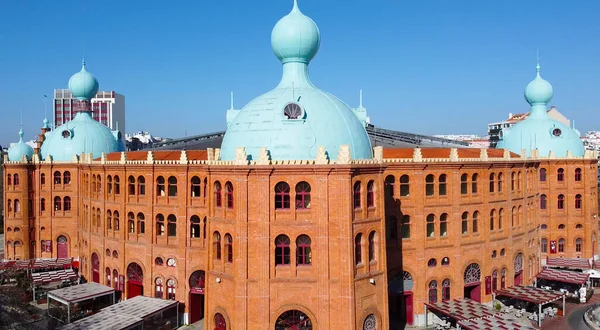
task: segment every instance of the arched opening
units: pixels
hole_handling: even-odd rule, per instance
[[[68,242],[67,238],[63,235],[59,235],[57,239],[57,258],[67,258],[68,256]]]
[[[515,257],[514,264],[514,273],[515,271],[514,280],[514,286],[517,286],[521,284],[523,279],[523,255],[524,254],[520,253]]]
[[[296,310],[288,310],[280,315],[277,320],[275,324],[275,330],[313,330],[312,322],[308,316],[304,313],[300,311]]]
[[[204,319],[205,295],[205,271],[201,270],[197,270],[191,274],[189,281],[190,289],[190,324],[198,321]]]
[[[92,281],[96,283],[100,283],[100,271],[99,273],[100,266],[99,257],[97,253],[92,253],[91,259],[92,261]]]
[[[413,293],[412,291],[414,283],[413,279],[410,273],[406,271],[401,272],[394,272],[389,274],[388,287],[388,292],[390,325],[390,329],[401,329],[408,324],[413,324]]]
[[[213,329],[218,330],[225,330],[227,329],[225,317],[220,313],[216,313],[214,317],[215,328]]]
[[[479,265],[475,263],[472,263],[467,266],[464,273],[464,297],[481,303],[481,271]]]
[[[127,298],[132,298],[139,295],[143,295],[143,271],[141,267],[136,263],[130,263],[127,268]]]

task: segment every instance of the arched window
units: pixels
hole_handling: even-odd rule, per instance
[[[410,237],[411,230],[410,229],[410,216],[408,215],[404,215],[402,218],[401,224],[401,228],[402,238],[405,239],[409,239]]]
[[[563,168],[559,168],[557,172],[557,181],[561,182],[564,181],[564,170]]]
[[[506,252],[506,251],[503,247],[500,251],[500,255],[501,257],[505,256]]]
[[[578,182],[582,180],[582,170],[580,168],[576,168],[575,173],[575,181],[577,181]]]
[[[190,237],[193,238],[200,238],[200,219],[197,215],[193,215],[190,219]]]
[[[119,231],[119,213],[118,211],[114,211],[113,215],[114,229],[115,231]]]
[[[541,194],[540,197],[540,209],[544,210],[547,209],[547,196],[545,194]]]
[[[429,303],[436,303],[437,301],[437,281],[433,280],[432,280],[429,285],[429,292],[428,290]]]
[[[58,196],[57,195],[54,199],[54,210],[56,211],[60,211],[61,209],[61,198]],[[15,199],[15,209],[16,207],[17,199],[16,201]]]
[[[303,330],[311,330],[313,329],[311,320],[307,315],[300,311],[296,310],[288,310],[280,315],[276,321],[275,326],[275,330],[296,330],[294,329]],[[222,328],[224,330],[226,329]]]
[[[560,194],[558,197],[557,208],[560,209],[564,209],[564,202],[565,198],[564,195]]]
[[[112,228],[112,212],[109,210],[107,210],[106,213],[106,222],[107,230],[111,230]]]
[[[282,265],[290,265],[290,240],[288,236],[284,235],[278,235],[275,240],[275,266]]]
[[[540,182],[545,182],[546,180],[546,176],[547,172],[545,168],[541,168],[539,173],[540,175]]]
[[[426,219],[427,225],[427,237],[434,237],[435,235],[435,215],[431,214],[429,214]]]
[[[563,224],[559,224],[558,227],[559,230],[564,230],[565,229],[565,225]]]
[[[203,183],[203,198],[206,199],[207,195],[208,182],[207,178],[204,178]]]
[[[479,212],[477,211],[476,210],[473,214],[472,225],[472,229],[473,233],[477,233],[478,231],[478,224]]]
[[[12,176],[11,174],[7,174],[7,184],[8,186],[12,185]]]
[[[565,243],[565,239],[561,239],[563,238],[559,239],[558,244],[558,252],[560,253],[564,253]]]
[[[299,235],[296,240],[296,265],[311,265],[311,261],[312,257],[311,252],[311,240],[309,236],[305,235]]]
[[[226,325],[226,321],[223,315],[219,313],[216,313],[214,317],[215,329],[216,330],[226,330],[227,326]]]
[[[410,192],[410,180],[408,175],[402,175],[400,178],[400,196],[404,197],[409,196]]]
[[[499,211],[498,216],[498,228],[500,231],[503,227],[503,223],[504,211],[502,207]]]
[[[135,195],[136,189],[135,190],[136,185],[135,178],[134,176],[129,176],[128,179],[128,195]]]
[[[501,271],[501,289],[505,289],[506,287],[506,272],[507,272],[506,268],[503,268]]]
[[[120,195],[120,177],[115,175],[114,178],[114,191],[116,195]]]
[[[138,176],[138,195],[143,196],[145,195],[145,177],[143,176]]]
[[[201,197],[201,180],[198,176],[194,176],[191,180],[191,188],[190,193],[191,191],[191,197],[196,198]]]
[[[440,236],[443,237],[447,236],[448,234],[448,224],[447,220],[448,218],[448,214],[444,213],[440,215]]]
[[[390,197],[393,197],[395,192],[394,193],[395,177],[392,175],[390,175],[385,178],[386,195]]]
[[[13,206],[12,201],[13,200],[9,199],[7,201],[7,210],[8,212],[12,212],[13,210]]]
[[[167,280],[167,300],[176,300],[176,283],[174,279],[171,279]]]
[[[426,196],[433,196],[435,193],[435,188],[434,183],[435,179],[434,175],[430,174],[428,175],[427,175],[425,180],[426,186]]]
[[[516,183],[517,187],[517,191],[521,191],[522,174],[522,172],[520,171],[518,171],[517,176],[517,181]]]
[[[444,257],[443,259],[442,257],[441,266],[448,266],[450,265],[450,261],[448,257]]]
[[[96,191],[98,194],[102,192],[102,180],[100,175],[97,175],[96,179],[97,181],[96,189],[97,189]]]
[[[177,181],[176,177],[172,176],[171,175],[168,179],[168,196],[171,197],[176,197],[177,195]]]
[[[493,250],[491,256],[491,258],[495,259],[497,256],[497,250]]]
[[[375,315],[373,314],[369,314],[365,319],[365,320],[363,323],[363,330],[376,330],[377,328],[377,319]]]
[[[40,211],[44,212],[46,209],[46,207],[45,198],[41,198],[40,203]],[[10,212],[10,209],[9,210]]]
[[[167,217],[168,225],[168,236],[175,237],[177,232],[177,219],[175,215],[171,214]]]
[[[480,281],[481,273],[479,265],[475,263],[471,263],[473,264],[469,264],[465,270],[464,275],[464,281],[465,285],[474,284],[479,283]]]
[[[503,173],[501,172],[499,173],[498,174],[497,191],[500,192],[504,191],[503,190]]]
[[[63,207],[64,211],[70,211],[71,209],[71,198],[69,196],[65,196],[63,200]]]
[[[442,301],[446,301],[450,300],[450,279],[444,279],[442,283]]]
[[[548,242],[546,238],[542,238],[541,241],[541,252],[543,253],[547,253],[548,247]]]
[[[397,239],[397,219],[396,217],[392,215],[387,218],[386,227],[386,236],[387,240],[393,240]]]
[[[14,210],[15,212],[19,212],[21,211],[20,206],[20,201],[17,199],[15,199],[14,202]],[[59,204],[60,202],[60,197],[59,199]],[[59,209],[60,211],[60,207],[59,205]]]
[[[107,178],[107,192],[108,194],[112,194],[113,192],[113,180],[111,175],[108,175]]]
[[[234,190],[233,186],[231,182],[226,182],[225,187],[226,194],[227,198],[227,208],[229,209],[233,209],[234,205]]]
[[[355,264],[358,265],[362,263],[362,234],[360,233],[356,235],[355,240]]]
[[[369,235],[368,240],[369,238],[368,245],[369,261],[375,261],[376,259],[376,239],[377,239],[375,230],[374,232],[373,230]]]
[[[144,234],[145,232],[145,217],[143,213],[138,213],[137,216],[137,220],[138,234]]]
[[[576,229],[582,229],[583,228],[582,224],[576,224]]]
[[[437,266],[437,260],[434,258],[432,258],[428,260],[428,264],[426,265],[431,268],[432,268]]]
[[[368,182],[367,187],[367,207],[373,207],[375,206],[374,189],[374,181],[372,180]]]
[[[165,227],[164,216],[160,213],[156,215],[156,235],[159,236],[164,236],[165,234]]]
[[[159,277],[155,279],[155,298],[163,298],[163,291],[164,293],[163,284],[163,279]]]
[[[61,173],[59,171],[55,171],[53,175],[54,183],[55,184],[61,184]]]
[[[492,292],[493,292],[497,291],[498,287],[498,271],[496,270],[495,269],[492,273]]]
[[[469,213],[464,211],[461,217],[461,230],[463,235],[469,234],[468,233],[468,221]]]
[[[164,265],[164,261],[162,257],[156,257],[155,260],[155,265],[159,266],[163,266]]]
[[[576,252],[582,252],[583,241],[582,238],[577,238],[575,242],[576,250]]]
[[[511,191],[514,191],[515,189],[516,174],[517,173],[513,172],[511,174]]]
[[[443,174],[439,176],[438,181],[439,179],[438,185],[439,195],[441,196],[445,196],[447,192],[447,188],[446,190],[447,184],[447,176],[444,174]]]
[[[71,175],[69,171],[65,171],[63,174],[63,181],[65,185],[67,185],[71,183]]]
[[[353,203],[354,209],[357,209],[361,207],[361,183],[360,181],[356,181],[353,188]]]
[[[160,176],[156,179],[156,193],[158,197],[164,196],[166,195],[165,190],[165,181],[164,177]]]
[[[216,208],[217,207],[221,207],[222,205],[222,191],[221,185],[219,181],[216,181],[214,184],[215,203]]]
[[[478,192],[478,173],[477,175],[476,173],[472,175],[472,180],[471,185],[472,193],[475,194]]]
[[[228,232],[225,236],[225,247],[227,255],[227,261],[228,263],[232,263],[233,261],[233,241],[232,237]]]
[[[290,207],[290,187],[288,183],[284,182],[280,182],[275,185],[275,209],[289,209]]]
[[[495,174],[493,173],[491,173],[489,177],[489,192],[492,193],[495,191]]]
[[[581,209],[582,207],[582,195],[578,194],[575,197],[575,209]]]
[[[127,216],[128,220],[128,232],[131,234],[135,233],[135,218],[133,213],[131,212],[129,212]]]
[[[462,195],[466,195],[468,192],[468,175],[465,173],[461,175],[461,179],[460,190]]]
[[[219,260],[221,260],[221,236],[219,232],[217,231],[216,230],[213,234],[214,255],[214,259]]]
[[[493,231],[494,229],[495,215],[496,211],[497,210],[493,209],[490,212],[490,231]]]

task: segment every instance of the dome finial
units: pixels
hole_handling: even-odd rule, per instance
[[[300,11],[298,5],[297,0],[294,0],[293,5],[292,11],[290,12],[298,12]]]
[[[20,141],[22,141],[24,134],[24,132],[22,126],[21,126],[19,130],[18,134],[20,138]]]

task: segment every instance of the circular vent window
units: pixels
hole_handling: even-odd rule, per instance
[[[556,137],[557,137],[561,136],[562,132],[561,129],[557,128],[554,128],[552,131],[552,135]]]
[[[288,103],[284,108],[284,115],[289,119],[297,119],[301,117],[302,115],[302,109],[300,105],[296,103]]]
[[[63,130],[61,134],[63,138],[69,138],[71,136],[71,132],[68,130]]]

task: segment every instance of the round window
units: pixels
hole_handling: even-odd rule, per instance
[[[71,132],[68,130],[63,130],[61,134],[63,138],[69,138],[71,136]]]
[[[557,128],[554,128],[552,131],[552,135],[556,137],[557,137],[561,136],[562,132],[561,129]]]
[[[296,103],[288,103],[284,108],[284,115],[289,119],[297,119],[301,117],[302,117],[302,109],[300,105]]]

